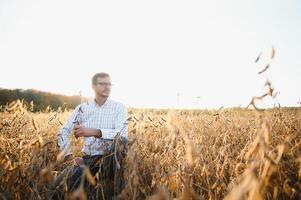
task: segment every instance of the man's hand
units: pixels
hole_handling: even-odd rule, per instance
[[[97,138],[101,137],[100,132],[99,134],[99,130],[95,129],[87,128],[83,126],[79,125],[75,125],[73,129],[74,134],[76,138],[81,137],[97,137]]]
[[[74,164],[75,166],[79,166],[84,164],[83,159],[80,157],[76,157],[74,160]]]

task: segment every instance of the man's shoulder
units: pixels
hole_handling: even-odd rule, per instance
[[[122,103],[122,102],[115,100],[110,99],[110,103],[113,105],[115,106],[113,107],[122,108],[126,108],[125,104]]]
[[[87,109],[89,107],[93,106],[93,101],[89,101],[91,100],[84,102],[83,102],[77,105],[75,109],[75,110],[82,109]]]

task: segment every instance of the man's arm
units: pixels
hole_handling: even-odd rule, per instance
[[[127,115],[127,110],[125,106],[121,104],[118,108],[114,125],[116,126],[112,129],[102,129],[104,128],[99,129],[89,128],[79,125],[75,125],[73,131],[74,129],[74,133],[75,137],[93,137],[106,139],[111,140],[113,140],[116,135],[116,134],[120,132],[120,136],[127,138],[128,138],[128,134]]]
[[[128,138],[128,132],[127,115],[127,108],[123,105],[121,104],[118,108],[115,124],[115,128],[113,129],[100,129],[102,138],[111,140],[114,139],[114,138],[118,132],[120,132],[120,136],[127,138]]]
[[[79,112],[80,105],[78,105],[73,112],[69,118],[61,128],[60,127],[58,138],[58,144],[60,148],[61,151],[64,150],[66,151],[65,156],[69,155],[71,154],[70,147],[69,139],[69,135],[71,132],[74,126],[74,122],[77,115],[78,115],[78,110]]]

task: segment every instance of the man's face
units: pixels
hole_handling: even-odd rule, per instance
[[[111,90],[111,81],[110,77],[104,77],[102,78],[98,77],[96,83],[97,84],[92,86],[94,91],[95,91],[95,94],[99,96],[105,97],[109,97]]]

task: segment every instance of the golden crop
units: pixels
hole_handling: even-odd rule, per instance
[[[125,175],[126,185],[118,199],[232,199],[297,199],[301,197],[301,110],[290,108],[277,108],[261,111],[246,109],[192,110],[145,110],[129,109],[129,148],[125,163]],[[19,100],[8,106],[0,115],[0,199],[47,199],[57,192],[61,198],[84,197],[82,187],[73,194],[68,194],[64,185],[53,189],[51,185],[55,177],[65,168],[72,165],[72,161],[63,161],[56,142],[58,129],[71,113],[67,111],[55,111],[36,113],[29,112]],[[81,141],[71,136],[73,152],[80,156]],[[101,189],[102,185],[94,182],[93,177],[89,177],[94,186]]]

